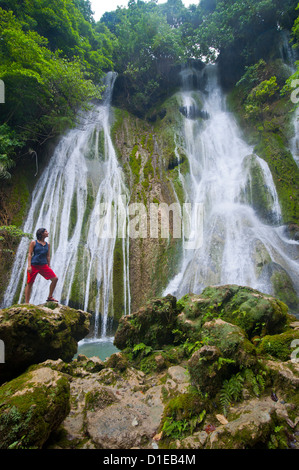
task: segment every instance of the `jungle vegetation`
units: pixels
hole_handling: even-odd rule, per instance
[[[176,85],[173,72],[187,62],[192,60],[219,61],[224,86],[231,87],[240,80],[246,69],[271,56],[276,39],[281,30],[289,31],[295,48],[299,40],[299,24],[296,0],[202,0],[186,9],[181,0],[170,0],[158,5],[155,0],[129,0],[127,7],[105,13],[99,22],[95,22],[89,0],[0,0],[0,83],[5,89],[5,103],[1,103],[0,128],[0,178],[9,178],[16,161],[26,162],[32,148],[37,148],[75,123],[78,110],[86,108],[91,101],[101,97],[101,79],[108,70],[115,70],[118,74],[119,104],[137,115],[144,115],[154,103],[171,92]]]

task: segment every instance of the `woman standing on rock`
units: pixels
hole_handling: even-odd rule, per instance
[[[59,302],[53,298],[53,293],[57,283],[58,279],[55,273],[50,267],[50,244],[45,241],[45,240],[49,235],[48,231],[44,228],[39,228],[36,233],[36,241],[31,241],[29,248],[28,260],[27,279],[27,284],[25,290],[25,303],[29,303],[31,293],[33,284],[37,275],[37,274],[41,274],[44,278],[51,281],[49,295],[47,301]]]

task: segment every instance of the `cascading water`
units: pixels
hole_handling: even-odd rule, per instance
[[[298,60],[298,54],[296,48],[292,47],[292,41],[289,34],[285,31],[281,31],[281,37],[280,41],[279,48],[280,55],[284,63],[289,69],[290,76],[296,72],[296,60]],[[294,135],[290,143],[290,150],[298,167],[299,165],[299,109],[297,106],[294,112],[293,121],[294,131]],[[298,103],[298,83],[296,79],[293,84],[295,88],[293,88],[294,98],[292,95],[291,93],[291,98],[292,102],[294,99],[294,104]]]
[[[130,297],[128,271],[128,249],[126,235],[126,189],[121,168],[117,159],[110,135],[110,101],[116,74],[109,72],[105,80],[106,89],[102,102],[84,115],[78,127],[61,139],[48,165],[39,179],[32,195],[32,203],[23,230],[34,235],[38,227],[46,227],[50,233],[49,240],[51,247],[51,266],[59,279],[55,292],[61,303],[68,304],[73,297],[79,300],[84,309],[95,313],[94,338],[98,336],[100,329],[103,338],[107,334],[108,312],[112,308],[113,258],[117,235],[120,239],[123,261],[124,313],[129,313]],[[22,239],[17,251],[10,281],[4,297],[3,306],[10,306],[15,299],[18,303],[22,301],[25,285],[28,244],[28,239]],[[39,275],[35,282],[30,301],[34,304],[44,303],[47,297],[49,284]],[[123,218],[117,215],[121,207]],[[103,219],[109,226],[103,229]],[[105,219],[102,207],[106,210]]]
[[[253,153],[253,149],[245,143],[233,117],[225,108],[225,99],[217,81],[217,66],[206,66],[202,73],[189,68],[182,72],[183,85],[181,95],[184,112],[184,130],[185,151],[189,162],[189,174],[183,177],[186,198],[194,207],[200,203],[204,209],[200,227],[193,210],[191,214],[191,229],[202,238],[201,246],[191,249],[183,246],[183,254],[179,272],[171,281],[163,293],[172,293],[179,298],[188,293],[199,293],[208,285],[221,285],[230,283],[249,286],[270,294],[274,292],[270,277],[277,272],[284,273],[290,278],[294,288],[299,287],[298,243],[288,240],[280,223],[281,212],[271,173],[266,163]],[[202,89],[204,83],[205,88],[203,92],[193,87],[194,76]],[[205,112],[199,112],[200,105]],[[205,119],[194,118],[203,115]]]

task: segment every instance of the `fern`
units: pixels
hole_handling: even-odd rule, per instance
[[[140,343],[136,345],[135,345],[133,349],[133,353],[137,353],[137,354],[142,351],[143,355],[147,355],[152,351],[152,347],[144,344],[145,343]]]
[[[253,371],[250,369],[245,369],[244,372],[244,376],[245,380],[252,389],[253,393],[257,396],[258,396],[264,391],[265,387],[265,380],[264,376],[267,372],[263,371],[260,373],[255,375]]]
[[[217,361],[217,369],[220,370],[224,364],[234,364],[235,362],[235,360],[227,358],[221,357],[219,357]]]
[[[169,437],[176,438],[180,438],[187,430],[189,426],[189,422],[185,419],[177,421],[172,418],[168,417],[166,417],[162,430],[165,435]]]
[[[185,351],[187,352],[185,353],[189,356],[202,347],[203,343],[201,341],[197,341],[194,343],[191,342],[187,339],[184,344],[183,346]]]
[[[220,400],[223,410],[224,415],[226,415],[228,409],[232,401],[237,401],[240,399],[243,386],[244,379],[240,373],[236,373],[238,374],[232,376],[229,380],[225,380],[222,387],[220,394]]]
[[[264,370],[261,374],[257,374],[256,379],[256,381],[259,387],[259,393],[263,392],[265,388],[266,382],[264,377],[262,376],[267,374],[266,373]]]
[[[227,408],[228,409],[229,408],[231,400],[230,389],[228,380],[225,380],[222,387],[220,394],[220,402],[223,408],[223,412],[226,417]]]

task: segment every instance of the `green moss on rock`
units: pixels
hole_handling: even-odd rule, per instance
[[[116,332],[114,342],[115,346],[121,350],[138,344],[143,343],[152,347],[157,348],[165,344],[171,343],[174,337],[173,330],[176,325],[176,321],[178,312],[176,308],[176,301],[175,297],[169,295],[161,299],[155,299],[131,315],[121,318],[118,328]]]
[[[200,295],[187,295],[182,299],[183,313],[182,318],[193,320],[194,328],[200,329],[204,322],[211,319],[220,317],[223,320],[231,323],[237,325],[245,331],[249,338],[256,335],[274,334],[282,331],[288,319],[288,308],[284,303],[269,295],[264,294],[252,288],[234,285],[224,285],[215,287],[211,286],[206,288]]]
[[[264,355],[269,355],[281,361],[289,361],[293,350],[291,346],[293,340],[299,340],[299,330],[290,330],[285,332],[278,335],[267,335],[263,337],[259,345],[257,350],[259,354]]]
[[[37,448],[41,448],[48,438],[51,432],[57,428],[65,418],[70,410],[70,389],[67,377],[47,367],[42,367],[35,370],[27,372],[0,387],[0,448],[4,449],[13,448],[20,449]]]
[[[27,304],[13,306],[0,311],[0,338],[5,342],[5,363],[0,370],[0,381],[10,379],[23,372],[30,365],[42,362],[48,359],[62,359],[67,362],[72,360],[77,351],[77,342],[85,337],[89,331],[90,314],[80,310],[76,310],[66,306],[56,305],[54,310],[45,306],[36,306]]]

